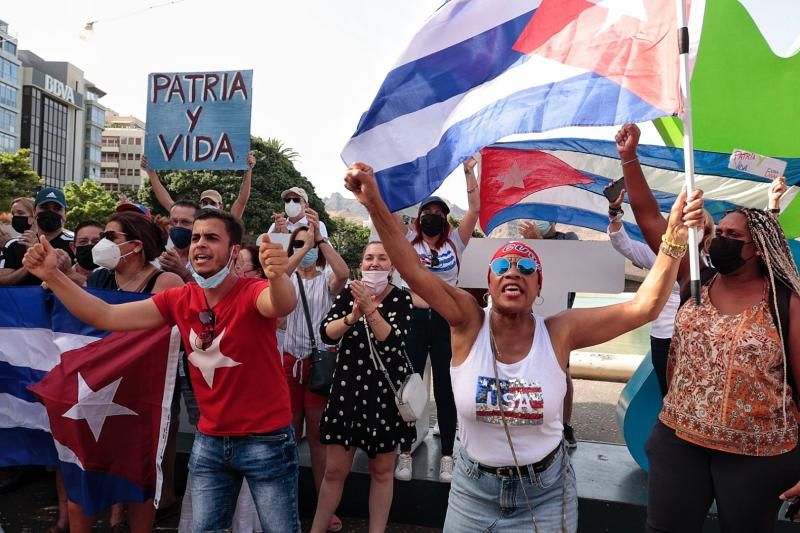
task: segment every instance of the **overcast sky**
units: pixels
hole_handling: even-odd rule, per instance
[[[100,102],[115,111],[145,119],[147,75],[152,72],[254,69],[252,134],[262,137],[275,137],[301,154],[296,167],[313,182],[320,197],[336,191],[347,194],[342,187],[344,166],[339,154],[384,78],[418,28],[441,4],[443,0],[306,0],[253,2],[244,0],[188,0],[178,1],[130,0],[124,3],[96,0],[19,0],[3,2],[0,15],[19,40],[19,49],[29,49],[49,61],[69,61],[85,71],[85,76],[108,94]],[[446,181],[439,193],[466,208],[466,198],[460,171]],[[611,138],[616,128],[597,128],[580,132],[585,136]],[[645,132],[643,141],[659,143],[653,128]],[[84,30],[85,24],[96,20],[91,33]]]

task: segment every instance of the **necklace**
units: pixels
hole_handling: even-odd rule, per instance
[[[140,291],[130,291],[129,288],[138,286],[133,284],[134,281],[138,281],[142,274],[149,273],[151,269],[143,268],[142,270],[129,279],[122,283],[121,284],[118,278],[118,274],[115,270],[114,274],[115,280],[119,291],[138,292]]]

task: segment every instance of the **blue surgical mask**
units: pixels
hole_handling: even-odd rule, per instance
[[[545,221],[537,220],[535,222],[537,228],[541,235],[544,235],[548,233],[553,225],[553,223],[549,221]]]
[[[207,278],[202,277],[201,275],[194,271],[192,271],[192,277],[202,289],[212,289],[218,287],[225,279],[229,273],[232,256],[232,251],[228,263],[218,272]]]
[[[313,265],[317,262],[318,258],[318,248],[313,248],[307,252],[301,260],[299,265],[303,268],[307,268]]]
[[[179,227],[173,227],[169,233],[169,237],[175,247],[182,250],[188,248],[191,242],[192,230],[187,228]]]

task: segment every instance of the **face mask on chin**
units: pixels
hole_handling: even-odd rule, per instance
[[[720,274],[725,275],[733,274],[742,268],[755,254],[746,260],[742,256],[742,252],[744,245],[749,243],[741,240],[719,236],[712,238],[709,248],[709,255],[712,265]]]
[[[218,287],[223,282],[230,272],[230,268],[233,257],[233,252],[232,249],[228,261],[224,267],[216,273],[208,277],[204,277],[196,272],[192,271],[192,277],[202,289],[212,289]]]
[[[362,280],[364,284],[372,290],[375,295],[381,294],[388,285],[390,273],[389,271],[374,270],[366,270],[362,272]]]

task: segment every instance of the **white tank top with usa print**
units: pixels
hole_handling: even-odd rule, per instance
[[[500,396],[514,447],[520,465],[535,463],[547,456],[561,442],[563,429],[562,416],[563,401],[566,393],[566,375],[560,366],[552,346],[544,318],[535,316],[536,323],[534,337],[530,352],[522,360],[512,364],[497,363],[501,392]],[[499,408],[489,331],[489,319],[491,311],[487,309],[482,327],[465,361],[457,367],[451,366],[451,381],[458,414],[459,438],[469,457],[488,466],[513,466],[514,462],[502,422]]]

